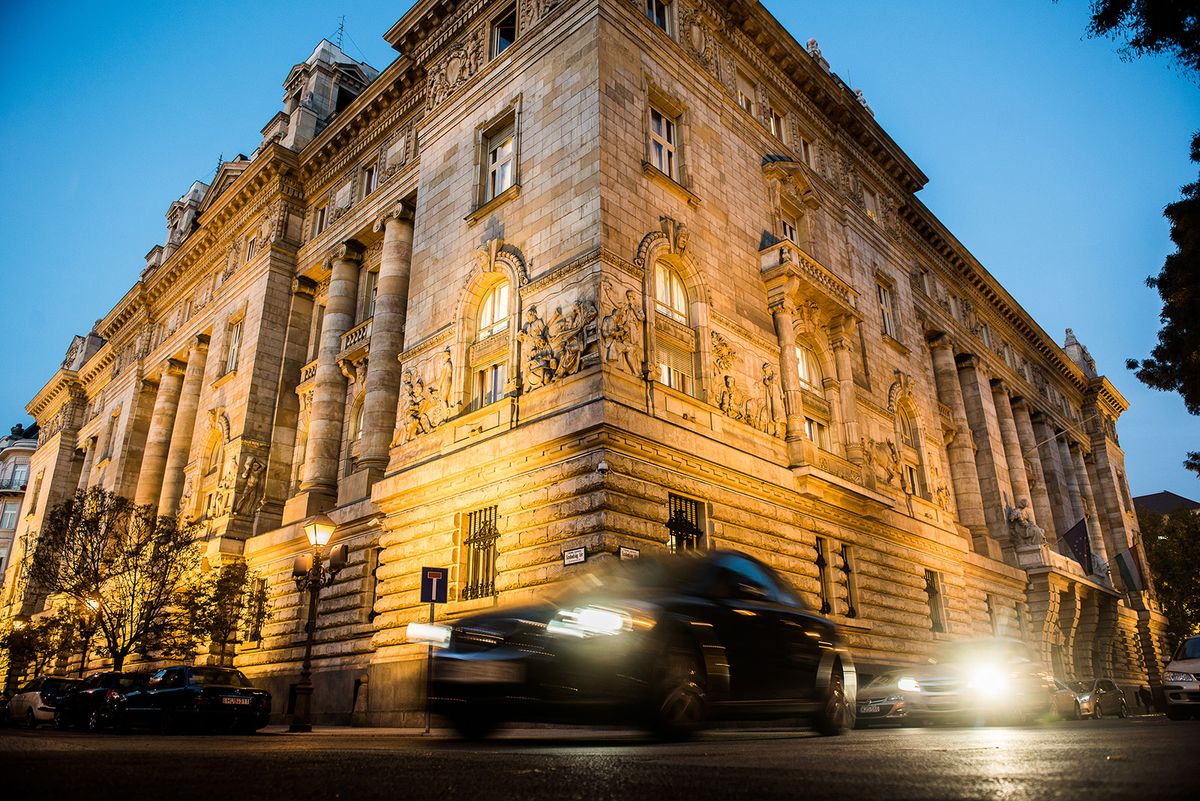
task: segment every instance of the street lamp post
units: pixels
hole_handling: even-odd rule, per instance
[[[300,680],[296,687],[293,719],[289,728],[290,732],[308,732],[312,731],[311,718],[311,700],[313,689],[311,678],[311,658],[317,624],[320,592],[322,588],[330,585],[341,568],[345,566],[349,554],[345,544],[329,549],[328,544],[336,525],[327,515],[320,514],[304,520],[302,525],[311,546],[311,551],[296,558],[293,569],[293,577],[299,591],[309,593],[309,611],[306,626],[306,640]],[[323,564],[328,557],[328,568]]]

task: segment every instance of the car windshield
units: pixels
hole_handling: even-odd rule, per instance
[[[195,685],[209,686],[253,687],[250,682],[239,670],[201,667],[191,669],[191,683]]]
[[[62,693],[81,683],[80,680],[48,678],[41,687],[41,691],[47,693]]]
[[[621,561],[611,558],[596,560],[582,573],[568,582],[558,593],[552,594],[550,600],[558,602],[578,596],[605,595],[620,597],[639,598],[649,590],[681,590],[695,584],[699,567],[705,562],[686,556],[677,556],[669,558],[648,557]]]
[[[1200,659],[1200,637],[1190,637],[1181,642],[1172,658],[1173,660],[1196,659]]]
[[[868,691],[885,689],[894,686],[899,676],[897,673],[884,673],[872,680],[864,689]]]
[[[1069,684],[1071,689],[1078,693],[1087,693],[1091,691],[1091,684],[1080,681],[1074,681]]]

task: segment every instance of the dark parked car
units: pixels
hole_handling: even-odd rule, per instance
[[[150,674],[143,672],[121,672],[107,671],[91,675],[60,700],[55,711],[54,721],[57,728],[77,726],[96,731],[112,725],[118,712],[123,704],[127,694],[144,688]]]
[[[78,679],[53,676],[39,676],[29,682],[15,693],[8,703],[7,710],[8,720],[13,723],[20,722],[28,728],[34,728],[39,724],[52,722],[59,699],[79,683]]]
[[[720,551],[607,563],[543,603],[467,617],[448,627],[410,626],[410,641],[438,642],[430,694],[431,711],[445,716],[464,736],[481,738],[506,721],[605,722],[645,725],[664,737],[684,737],[711,719],[807,718],[821,734],[840,734],[854,724],[855,668],[835,623],[807,609],[775,571],[747,555]]]
[[[1085,709],[1090,702],[1091,714],[1094,719],[1101,719],[1107,715],[1116,716],[1123,718],[1128,716],[1127,703],[1123,693],[1111,679],[1092,679],[1072,683],[1072,687],[1080,696]]]
[[[198,729],[251,732],[267,725],[271,707],[271,696],[267,691],[255,688],[246,676],[236,669],[204,666],[177,666],[160,670],[149,679],[145,689],[128,694],[117,718],[119,728],[150,728],[166,733]]]

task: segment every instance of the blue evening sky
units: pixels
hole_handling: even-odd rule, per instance
[[[1148,391],[1122,365],[1126,357],[1147,355],[1157,332],[1158,297],[1143,284],[1172,249],[1161,210],[1198,171],[1186,158],[1191,132],[1200,126],[1200,89],[1158,60],[1120,61],[1114,42],[1085,39],[1088,0],[1012,0],[988,3],[947,0],[766,1],[799,42],[815,36],[835,73],[864,92],[879,121],[931,179],[919,196],[1053,337],[1070,325],[1132,406],[1118,426],[1135,495],[1166,489],[1200,499],[1200,482],[1180,467],[1186,449],[1200,450],[1200,420],[1187,415],[1178,396]],[[345,50],[382,70],[394,55],[381,36],[410,3],[281,1],[186,3],[0,0],[0,22],[7,34],[0,60],[0,236],[8,244],[3,269],[7,297],[0,323],[6,358],[0,389],[0,424],[28,421],[22,408],[52,374],[75,333],[85,333],[136,280],[147,251],[164,237],[164,210],[194,179],[210,179],[218,158],[254,151],[261,128],[280,107],[283,78],[346,15]]]

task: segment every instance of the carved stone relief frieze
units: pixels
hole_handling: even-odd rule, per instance
[[[605,282],[602,286],[602,297],[604,308],[609,310],[600,323],[599,332],[601,347],[601,358],[606,363],[611,363],[635,376],[643,377],[643,355],[642,338],[645,315],[639,293],[630,287],[624,287],[623,292],[619,292]]]
[[[751,391],[742,390],[734,370],[738,355],[736,350],[724,335],[712,330],[711,337],[714,368],[720,379],[720,388],[717,405],[727,417],[747,424],[772,436],[783,437],[786,432],[786,419],[777,369],[768,361],[762,361],[760,371],[749,379],[754,387]]]
[[[577,372],[583,367],[584,358],[593,350],[598,339],[597,322],[598,313],[594,302],[585,298],[576,298],[567,307],[565,312],[560,304],[547,321],[534,303],[525,311],[525,322],[518,336],[522,346],[523,376],[526,390],[534,390]]]
[[[562,4],[562,0],[521,0],[519,15],[519,30],[523,33],[532,25],[544,18],[548,14]]]
[[[680,4],[681,11],[679,25],[680,40],[688,51],[703,67],[711,72],[715,72],[717,67],[717,57],[716,38],[713,31],[714,23],[701,9],[684,4]]]
[[[442,103],[447,97],[473,77],[482,65],[484,33],[483,25],[475,27],[464,39],[449,47],[436,63],[429,66],[427,72],[427,110],[432,110]]]
[[[874,469],[876,480],[890,486],[898,486],[901,473],[901,460],[900,451],[894,439],[890,438],[878,441],[868,437],[863,439],[862,446],[870,464]]]
[[[453,366],[450,352],[447,348],[441,356],[437,376],[433,382],[428,385],[420,373],[420,368],[409,367],[403,372],[401,395],[402,410],[401,418],[392,447],[409,442],[434,430],[451,417],[450,396],[452,385]]]

